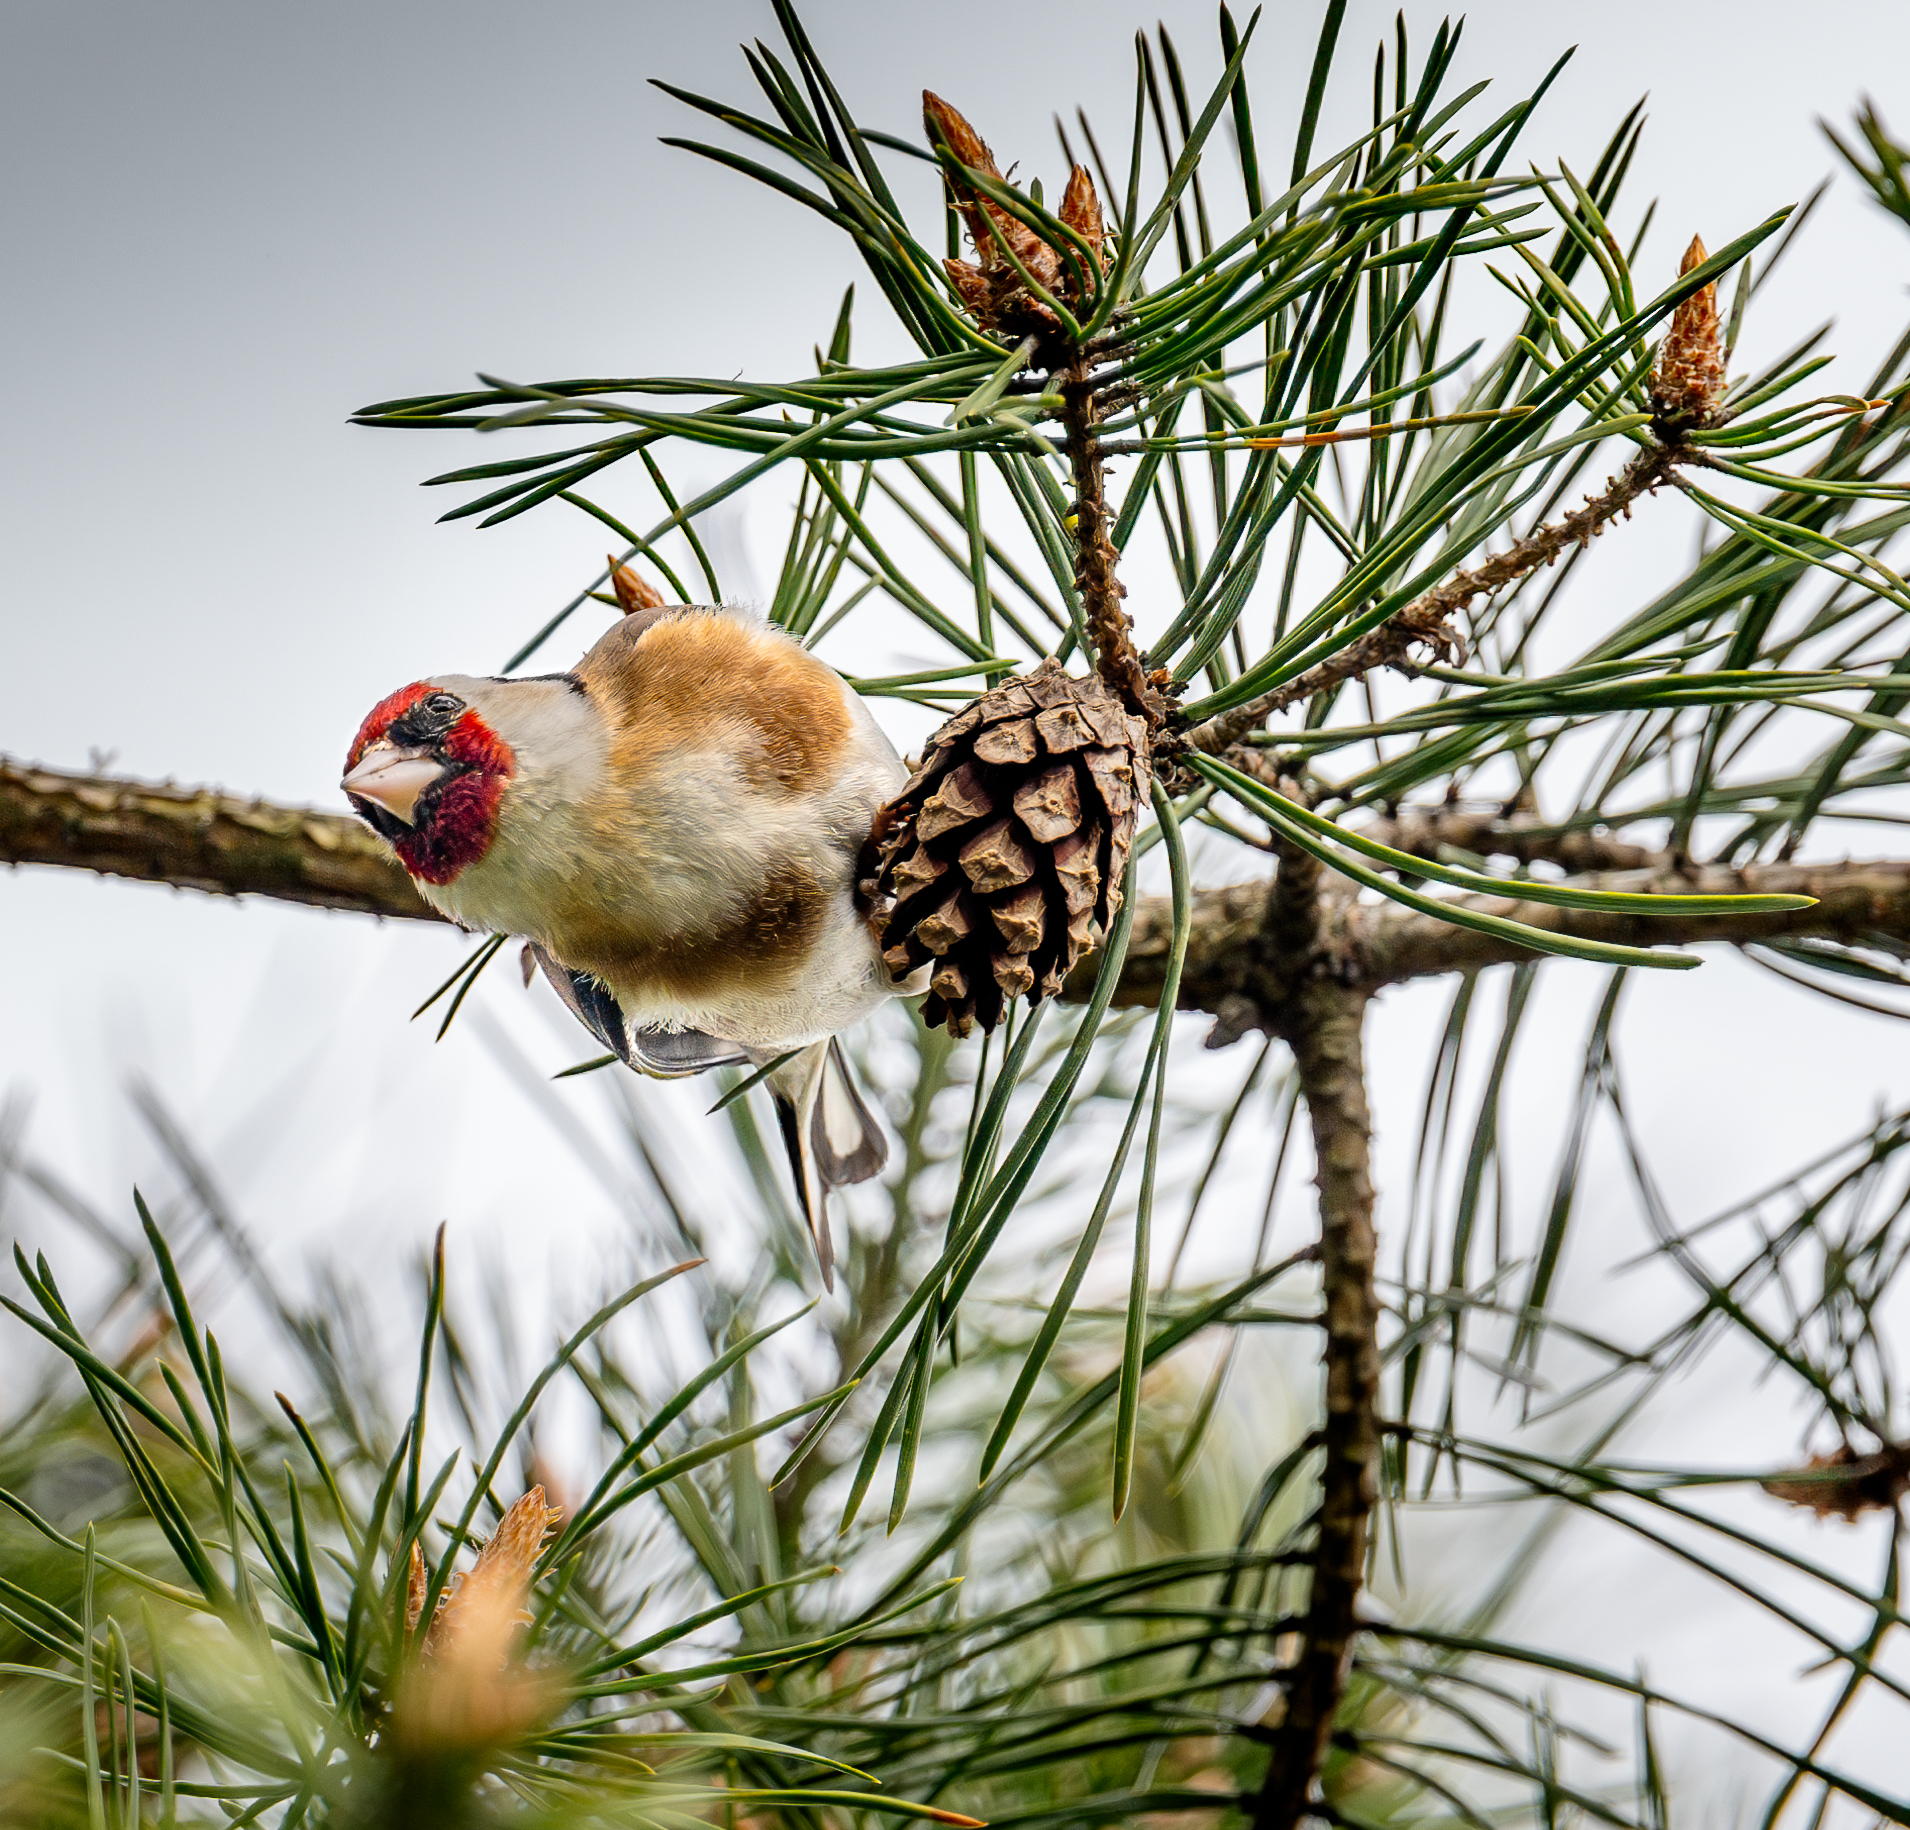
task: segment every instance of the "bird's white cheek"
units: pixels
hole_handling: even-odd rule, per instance
[[[419,888],[431,902],[463,925],[483,931],[534,935],[540,932],[540,915],[549,903],[549,871],[533,856],[527,856],[524,843],[501,823],[483,857],[463,869],[449,883],[433,886],[420,883]]]
[[[449,884],[433,884],[418,878],[412,878],[414,885],[423,900],[451,920],[466,928],[477,928],[484,925],[464,910],[464,898],[460,895],[456,881]]]

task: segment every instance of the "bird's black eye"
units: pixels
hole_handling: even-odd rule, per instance
[[[454,725],[467,709],[463,700],[448,692],[438,691],[427,695],[410,707],[390,726],[387,734],[394,743],[403,746],[420,746],[434,743]]]

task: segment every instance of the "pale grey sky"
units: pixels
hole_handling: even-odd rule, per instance
[[[501,658],[601,544],[582,517],[538,514],[491,533],[432,525],[450,499],[411,487],[434,470],[479,460],[468,436],[374,434],[342,423],[357,404],[492,374],[795,372],[860,269],[850,248],[762,189],[657,141],[721,131],[647,84],[651,74],[730,99],[753,93],[736,42],[774,29],[766,4],[132,5],[14,1],[0,75],[0,215],[11,388],[0,466],[0,591],[11,663],[0,678],[0,748],[54,762],[116,749],[125,767],[320,799],[361,701],[416,670]],[[1499,2],[1470,11],[1453,86],[1488,75],[1509,101],[1575,39],[1584,41],[1526,136],[1524,152],[1588,167],[1624,107],[1650,90],[1651,122],[1634,187],[1663,199],[1654,247],[1668,266],[1693,228],[1717,241],[1812,187],[1832,162],[1814,119],[1846,119],[1859,92],[1910,89],[1910,11],[1893,4],[1548,6]],[[865,118],[913,135],[923,85],[944,87],[1034,172],[1058,167],[1049,115],[1085,99],[1104,122],[1126,118],[1133,20],[1106,5],[965,4],[956,31],[944,6],[838,4],[810,7],[811,29]],[[1787,292],[1752,327],[1758,338],[1836,311],[1853,346],[1876,347],[1906,273],[1904,248],[1841,183]],[[1256,87],[1264,141],[1286,139],[1312,53],[1316,8],[1269,7],[1257,37]],[[1180,4],[1168,16],[1196,82],[1214,57],[1210,9]],[[1350,51],[1331,100],[1349,131],[1365,107],[1366,50]],[[1391,7],[1352,5],[1343,42],[1363,48],[1390,27]],[[1411,6],[1414,41],[1426,43],[1439,9]]]

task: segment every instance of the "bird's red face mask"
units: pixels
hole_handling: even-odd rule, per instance
[[[387,697],[365,718],[349,753],[342,786],[359,814],[392,844],[409,873],[425,882],[443,885],[483,857],[493,840],[503,789],[515,770],[514,753],[464,700],[427,682],[416,682]]]

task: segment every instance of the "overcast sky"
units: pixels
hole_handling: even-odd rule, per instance
[[[9,395],[0,436],[0,752],[74,768],[101,752],[117,769],[336,807],[339,758],[364,709],[389,687],[434,669],[490,670],[583,579],[603,549],[592,523],[543,511],[491,532],[433,524],[449,499],[413,487],[434,470],[479,460],[468,436],[366,432],[343,422],[360,403],[494,374],[800,373],[858,266],[799,210],[658,140],[706,126],[644,79],[748,99],[737,42],[774,29],[767,4],[129,4],[12,0],[0,28],[0,239]],[[227,1174],[276,1251],[407,1247],[443,1217],[591,1291],[622,1240],[619,1203],[525,1103],[472,1026],[437,1050],[404,1016],[456,956],[450,936],[35,870],[0,879],[0,1089],[33,1100],[29,1145],[116,1214],[150,1160],[120,1093],[128,1072],[149,1075]],[[1623,109],[1649,90],[1650,124],[1632,190],[1661,197],[1653,290],[1695,229],[1716,247],[1833,169],[1817,118],[1845,124],[1863,93],[1910,134],[1910,9],[1899,0],[1794,5],[1624,0],[1578,8],[1493,0],[1471,8],[1455,84],[1486,76],[1510,99],[1576,37],[1581,45],[1523,141],[1526,154],[1589,168]],[[1903,1040],[1884,1023],[1784,990],[1727,957],[1634,997],[1622,1039],[1670,1198],[1690,1218],[1910,1098]],[[1056,174],[1050,114],[1085,99],[1110,122],[1126,113],[1134,17],[1099,4],[817,0],[805,17],[863,120],[913,134],[923,85],[955,99],[1004,157]],[[1837,345],[1872,360],[1902,321],[1910,242],[1842,177],[1746,336],[1768,353],[1833,314]],[[1390,997],[1372,1019],[1383,1190],[1398,1194],[1436,992]],[[1314,6],[1275,5],[1262,20],[1253,69],[1265,143],[1289,133],[1318,27]],[[1518,1096],[1548,1138],[1594,976],[1551,970],[1543,993],[1562,1061],[1536,1061]],[[1354,0],[1324,145],[1365,108],[1366,56],[1392,9]],[[478,1001],[548,1069],[586,1051],[550,1032],[499,974]],[[1215,65],[1209,9],[1167,11],[1197,87]],[[1621,1654],[1653,1607],[1642,1591],[1605,1620]],[[1789,1454],[1798,1419],[1780,1410],[1745,1453]],[[1812,1063],[1804,1086],[1766,1073],[1774,1051]],[[1655,550],[1643,540],[1605,574],[1620,589]],[[569,1083],[580,1123],[604,1129],[586,1083]],[[1408,5],[1415,46],[1430,39],[1438,9]],[[0,1218],[48,1240],[41,1214]],[[751,528],[730,533],[744,581]],[[1729,1152],[1693,1147],[1725,1125]]]

